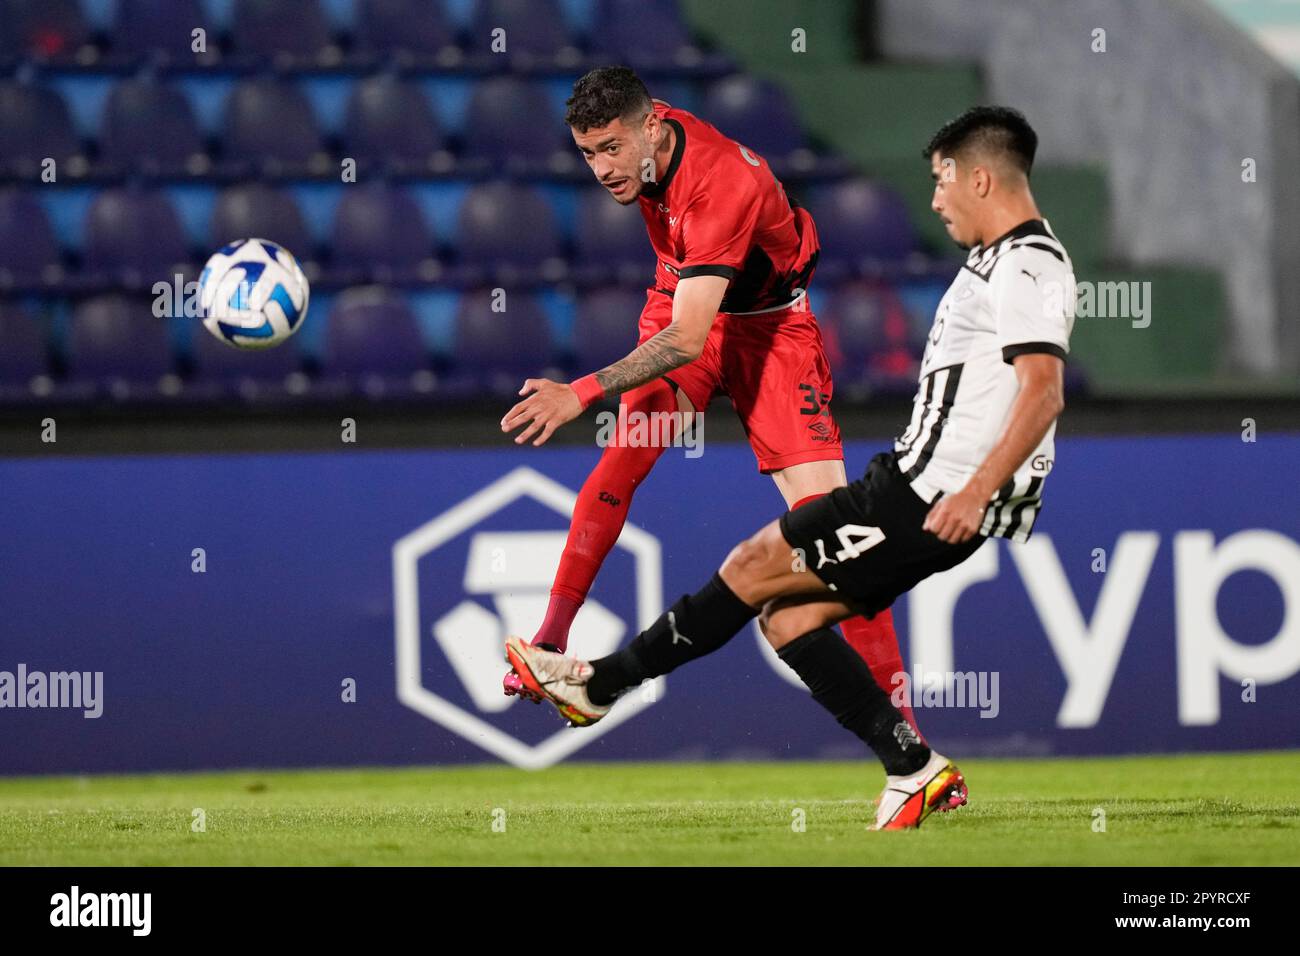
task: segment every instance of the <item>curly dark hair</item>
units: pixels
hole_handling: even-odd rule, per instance
[[[583,133],[592,128],[603,127],[617,118],[641,118],[653,108],[648,90],[634,71],[626,67],[615,66],[592,69],[575,83],[572,95],[566,102],[565,123]]]
[[[977,106],[969,109],[943,126],[931,139],[921,154],[928,159],[937,151],[942,155],[949,156],[968,146],[977,146],[1006,154],[1027,175],[1032,167],[1037,145],[1037,135],[1027,121],[1023,114],[1013,108],[996,106]]]

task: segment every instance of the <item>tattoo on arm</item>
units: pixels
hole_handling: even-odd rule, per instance
[[[596,378],[607,396],[618,395],[651,381],[689,362],[694,358],[681,342],[681,330],[676,324],[670,324],[624,358],[595,373]]]

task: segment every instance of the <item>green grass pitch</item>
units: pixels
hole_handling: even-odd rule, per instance
[[[538,773],[497,766],[0,779],[0,865],[360,865],[517,864],[1130,865],[1300,865],[1300,753],[1070,759],[961,761],[971,788],[971,805],[929,820],[920,831],[882,834],[865,831],[882,778],[874,763],[569,764]],[[195,809],[204,811],[205,833],[192,830]],[[1097,808],[1104,812],[1105,832],[1096,831]]]

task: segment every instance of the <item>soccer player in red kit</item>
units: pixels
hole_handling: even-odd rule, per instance
[[[728,394],[741,419],[762,473],[770,474],[791,510],[846,484],[840,433],[828,407],[833,385],[820,333],[806,298],[819,250],[814,222],[806,210],[793,206],[764,159],[691,114],[652,98],[632,69],[613,67],[593,70],[576,82],[565,117],[575,141],[601,185],[621,204],[639,203],[658,262],[639,325],[639,346],[624,359],[568,384],[529,378],[519,393],[525,396],[502,420],[503,432],[525,426],[515,440],[539,445],[598,399],[620,395],[620,415],[683,412],[703,411],[715,394]],[[532,643],[564,652],[573,620],[625,522],[634,492],[664,449],[610,444],[580,491],[546,615]],[[843,634],[887,692],[903,668],[889,609],[869,619],[855,617],[842,623]],[[522,692],[514,671],[505,677],[506,694]]]

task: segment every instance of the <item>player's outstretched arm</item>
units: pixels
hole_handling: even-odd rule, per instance
[[[519,394],[527,397],[512,408],[500,422],[504,433],[523,425],[528,426],[514,439],[517,445],[536,435],[533,446],[544,444],[558,427],[577,417],[593,402],[604,396],[618,395],[654,380],[698,358],[717,314],[729,281],[726,277],[705,275],[680,280],[675,291],[671,323],[624,358],[597,372],[569,384],[543,379],[527,379]]]
[[[977,533],[982,523],[985,509],[995,492],[1012,476],[1039,444],[1064,407],[1063,388],[1064,361],[1054,355],[1043,353],[1025,353],[1012,360],[1020,390],[1009,409],[1007,422],[999,439],[975,473],[960,491],[941,498],[928,512],[923,528],[946,542],[956,544],[967,540]]]

